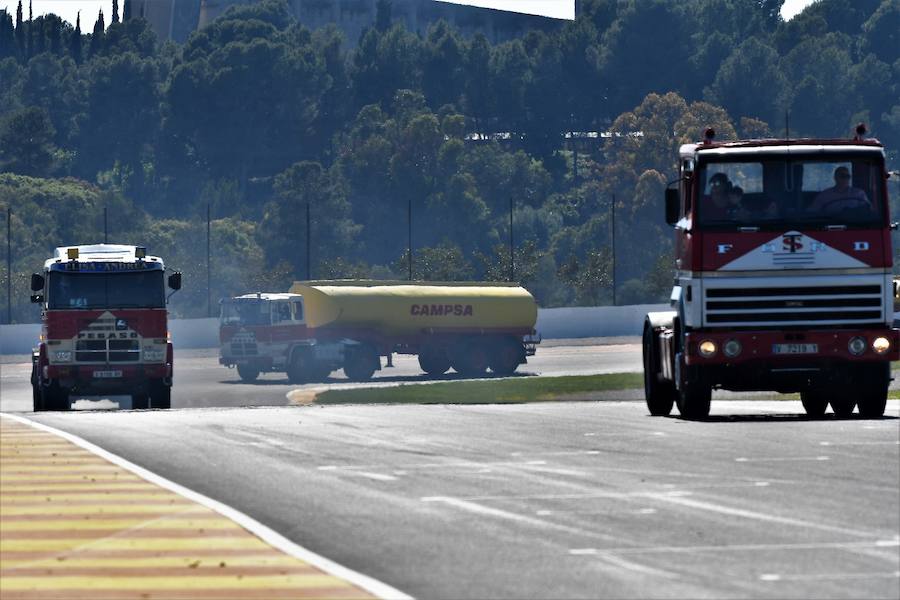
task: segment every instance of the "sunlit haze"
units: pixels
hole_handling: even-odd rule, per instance
[[[110,24],[112,0],[31,0],[34,17],[53,12],[70,23],[75,24],[77,14],[80,10],[83,18],[82,31],[89,31],[96,20],[99,9],[103,9],[107,25]],[[575,0],[437,0],[439,1],[539,15],[562,19],[573,19],[575,15]],[[800,12],[815,0],[785,0],[781,13],[783,19],[788,20]],[[0,9],[6,9],[10,14],[15,15],[18,0],[0,0]],[[23,5],[23,17],[28,19],[28,1],[24,0]],[[124,4],[123,0],[119,3],[121,11]]]

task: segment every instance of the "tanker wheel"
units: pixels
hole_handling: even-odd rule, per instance
[[[171,387],[166,385],[161,381],[150,383],[149,402],[150,408],[159,409],[171,409]]]
[[[355,348],[345,356],[344,372],[347,377],[354,381],[367,381],[371,379],[376,369],[379,358],[372,346],[363,345]]]
[[[820,418],[824,416],[829,402],[828,396],[823,391],[807,391],[801,392],[801,402],[807,415],[813,418]]]
[[[448,357],[445,349],[439,346],[426,346],[420,352],[418,356],[418,361],[421,369],[426,373],[433,376],[438,376],[447,372],[451,368],[451,363]]]
[[[257,379],[260,373],[259,369],[250,365],[243,365],[239,364],[237,367],[237,371],[242,381],[247,382],[251,382]]]
[[[847,389],[842,388],[833,393],[830,397],[830,404],[835,417],[845,419],[851,416],[856,405],[856,400],[851,391]]]
[[[484,343],[475,342],[467,344],[457,351],[457,356],[453,362],[453,366],[456,371],[465,376],[472,377],[483,376],[488,366],[488,355]]]
[[[301,351],[296,351],[292,354],[286,370],[289,382],[293,384],[300,384],[306,382],[309,376],[306,360]]]
[[[498,341],[491,350],[489,358],[489,366],[492,372],[499,375],[509,375],[513,374],[522,360],[524,352],[521,343],[514,339],[509,338],[505,338]]]
[[[645,400],[649,411],[652,416],[668,416],[671,412],[677,393],[672,381],[660,381],[657,376],[657,370],[658,358],[655,354],[655,345],[652,338],[652,331],[649,327],[644,331],[643,348],[643,364]]]

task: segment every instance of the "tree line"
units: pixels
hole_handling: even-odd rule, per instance
[[[407,212],[411,206],[414,278],[435,280],[506,279],[514,257],[515,277],[529,287],[543,306],[611,303],[614,279],[619,304],[664,300],[671,284],[671,234],[662,222],[662,189],[675,175],[678,144],[698,139],[705,126],[715,125],[720,139],[782,135],[787,115],[792,136],[844,137],[861,120],[888,146],[894,167],[900,142],[900,5],[897,0],[820,0],[787,23],[778,15],[783,0],[583,0],[577,18],[552,32],[530,31],[520,39],[494,44],[482,35],[467,38],[443,21],[419,35],[391,21],[391,1],[380,0],[375,24],[350,44],[335,26],[311,31],[293,18],[286,0],[266,0],[234,8],[180,45],[159,39],[128,1],[114,7],[108,27],[101,12],[89,34],[51,15],[25,19],[21,2],[13,15],[0,10],[0,174],[0,211],[13,207],[15,319],[32,321],[37,315],[27,304],[26,277],[56,245],[100,240],[99,215],[107,208],[111,241],[143,244],[187,273],[185,291],[173,297],[175,314],[198,317],[206,314],[205,217],[212,214],[214,298],[260,289],[284,290],[312,264],[312,277],[406,278],[409,269]],[[306,257],[306,206],[311,216],[311,257]],[[511,206],[515,257],[508,249]]]

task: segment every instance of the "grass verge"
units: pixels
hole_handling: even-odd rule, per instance
[[[540,378],[520,378],[450,382],[371,388],[329,390],[316,395],[315,403],[321,405],[346,404],[477,404],[520,403],[561,400],[575,400],[578,396],[595,392],[643,388],[643,375],[638,373],[582,376],[567,376]]]

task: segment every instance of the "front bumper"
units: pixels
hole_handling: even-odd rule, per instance
[[[47,379],[57,381],[61,387],[87,394],[96,393],[115,394],[113,393],[130,394],[146,391],[150,381],[162,381],[166,385],[171,385],[172,377],[171,365],[163,364],[128,365],[106,364],[90,365],[47,365]]]
[[[843,363],[879,363],[900,360],[900,329],[879,328],[875,329],[797,330],[785,331],[759,330],[720,331],[712,330],[687,332],[685,362],[691,366],[718,365],[750,365],[787,366],[798,364],[809,365]],[[816,346],[816,352],[784,353],[775,353],[775,345]],[[866,350],[860,355],[853,355],[849,349],[850,340],[861,336],[866,342]],[[872,341],[879,337],[888,338],[891,347],[884,354],[877,354],[872,348]],[[731,339],[740,342],[741,350],[737,356],[729,357],[724,352],[724,347]],[[711,356],[701,356],[699,349],[700,344],[708,340],[715,344],[717,351]]]

